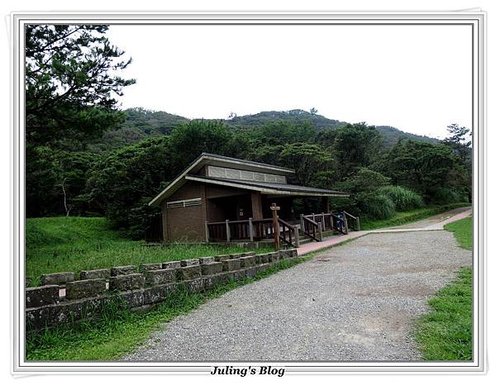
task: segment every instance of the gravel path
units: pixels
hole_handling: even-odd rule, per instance
[[[472,263],[471,252],[458,248],[452,233],[444,231],[421,231],[417,232],[371,234],[344,245],[324,251],[309,261],[254,283],[231,291],[219,298],[209,301],[193,312],[175,319],[153,334],[144,345],[123,360],[129,361],[364,361],[413,361],[421,358],[410,335],[413,321],[427,310],[426,300],[454,277],[457,270]]]
[[[442,222],[447,219],[455,216],[464,212],[471,212],[471,207],[463,207],[459,208],[453,209],[452,210],[435,215],[422,220],[410,223],[403,225],[392,227],[389,229],[407,229],[424,228],[432,226]]]

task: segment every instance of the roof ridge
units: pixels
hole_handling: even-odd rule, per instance
[[[274,168],[283,171],[294,173],[294,169],[292,169],[272,164],[259,162],[255,161],[238,158],[231,157],[223,155],[215,154],[206,152],[202,152],[200,156],[195,159],[199,159],[203,157],[213,157],[222,160],[230,160],[244,163],[248,164]]]

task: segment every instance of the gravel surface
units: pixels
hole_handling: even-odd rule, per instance
[[[471,211],[471,207],[461,207],[452,210],[435,215],[422,220],[406,224],[393,227],[390,227],[390,229],[404,229],[425,228],[437,224],[445,220],[463,212],[467,211]]]
[[[344,245],[324,251],[309,261],[229,292],[219,298],[210,301],[189,314],[181,316],[166,324],[141,347],[123,359],[127,361],[399,361],[413,361],[421,359],[411,335],[413,321],[427,310],[426,300],[453,278],[460,267],[473,264],[471,252],[458,248],[452,233],[444,231],[416,232],[371,234]]]

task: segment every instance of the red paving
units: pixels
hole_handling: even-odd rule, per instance
[[[375,230],[355,231],[351,232],[346,235],[337,235],[326,238],[321,242],[310,242],[300,246],[297,250],[299,256],[305,255],[317,251],[333,247],[348,241],[367,235],[371,233],[400,232],[423,231],[435,231],[442,230],[444,225],[470,216],[472,212],[471,208],[452,216],[439,222],[426,226],[415,228],[387,228]]]

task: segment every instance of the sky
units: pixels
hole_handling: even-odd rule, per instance
[[[167,112],[191,118],[226,118],[232,113],[243,115],[272,110],[310,109],[315,107],[321,115],[341,121],[393,126],[404,131],[439,138],[447,137],[446,127],[453,122],[472,129],[472,113],[471,30],[469,26],[454,25],[346,26],[329,25],[295,26],[270,25],[260,26],[176,26],[112,25],[109,34],[110,40],[134,60],[123,74],[136,79],[136,84],[127,88],[121,100],[122,108],[139,107]]]

